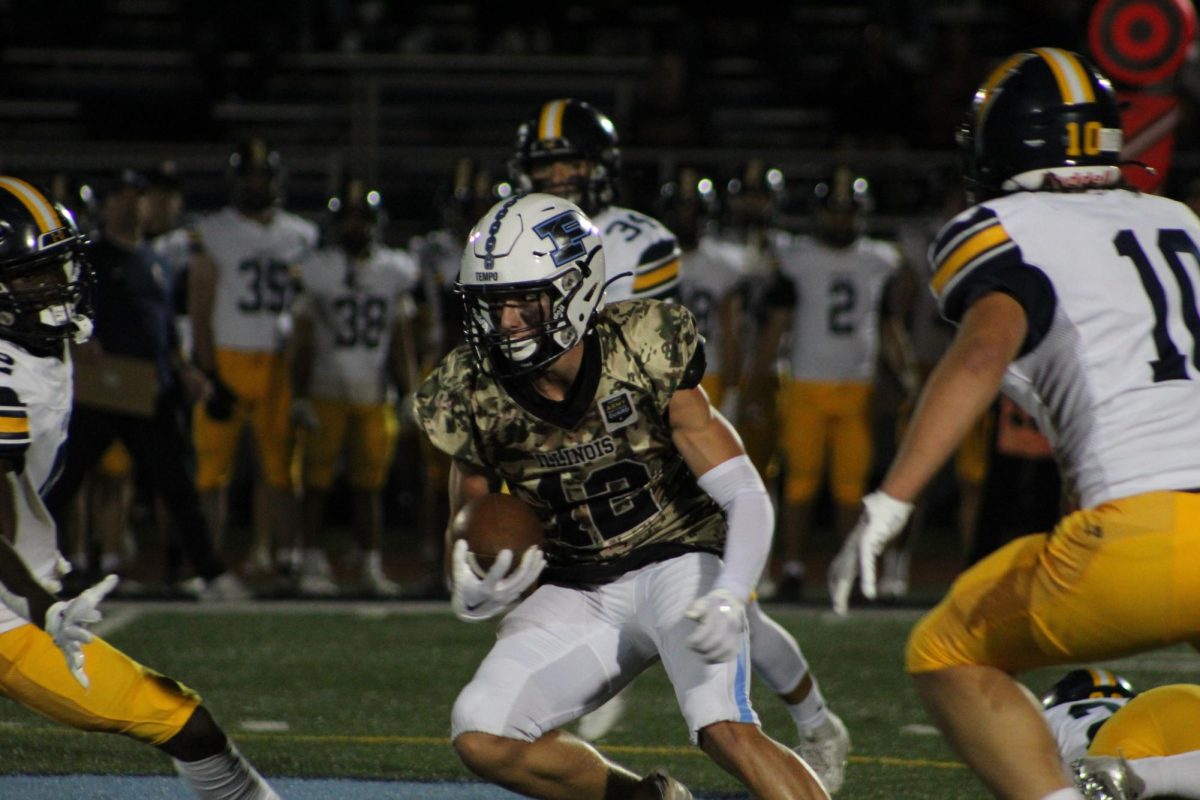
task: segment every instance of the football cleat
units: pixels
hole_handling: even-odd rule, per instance
[[[1102,756],[1087,756],[1072,763],[1072,773],[1076,786],[1088,800],[1139,800],[1145,792],[1145,782],[1133,772],[1126,760],[1122,757]]]
[[[837,715],[829,710],[826,721],[815,728],[801,735],[800,743],[792,750],[802,758],[817,775],[829,794],[835,794],[844,783],[845,769],[850,748],[850,738],[847,728]]]
[[[683,784],[669,775],[664,768],[656,768],[643,778],[640,784],[652,787],[658,791],[661,800],[693,800],[693,795]]]

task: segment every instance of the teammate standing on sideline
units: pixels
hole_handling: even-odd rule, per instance
[[[293,307],[295,327],[292,345],[293,423],[306,429],[302,474],[304,557],[299,587],[302,594],[335,594],[337,590],[319,542],[329,493],[343,450],[352,497],[354,530],[363,548],[362,589],[375,596],[395,596],[400,588],[384,574],[382,561],[383,509],[381,494],[394,455],[397,436],[396,393],[414,391],[418,378],[410,324],[413,313],[411,291],[419,279],[416,265],[406,253],[382,246],[379,237],[382,197],[359,180],[349,180],[340,194],[329,201],[330,241],[299,263],[300,292]],[[316,550],[321,557],[311,558],[309,550]]]
[[[280,208],[282,175],[279,155],[258,139],[250,139],[230,157],[231,205],[196,222],[198,241],[189,269],[188,307],[193,329],[194,362],[208,375],[212,389],[205,403],[196,407],[193,424],[197,463],[196,479],[216,541],[221,545],[227,522],[227,493],[243,428],[249,420],[255,436],[258,470],[255,482],[253,543],[246,571],[270,572],[273,553],[282,557],[285,570],[296,566],[291,562],[298,516],[291,475],[294,438],[290,423],[291,391],[283,351],[285,338],[280,319],[289,306],[293,289],[292,268],[316,245],[317,226]]]
[[[486,578],[477,578],[468,567],[465,540],[453,546],[453,605],[461,619],[492,618],[520,602],[501,624],[497,642],[455,704],[452,727],[453,745],[470,770],[511,790],[537,797],[689,798],[686,788],[659,772],[640,779],[561,728],[606,700],[652,663],[661,658],[693,738],[706,753],[763,799],[828,797],[802,759],[761,732],[748,695],[749,651],[744,611],[770,547],[773,514],[764,488],[731,429],[697,386],[704,373],[703,348],[690,313],[678,305],[649,300],[604,304],[605,259],[599,231],[575,204],[543,193],[500,202],[477,224],[468,241],[460,274],[469,340],[447,356],[417,394],[417,419],[436,445],[454,458],[450,483],[452,510],[503,484],[537,511],[546,528],[546,551],[526,550],[515,573],[497,583],[513,560],[502,553]],[[547,580],[522,601],[546,567]]]
[[[1052,533],[1019,537],[961,574],[941,603],[918,623],[909,639],[905,664],[932,719],[986,786],[998,797],[1064,800],[1083,797],[1065,778],[1054,738],[1039,710],[1026,700],[1012,673],[1056,664],[1088,662],[1200,639],[1200,519],[1200,316],[1195,287],[1200,258],[1200,220],[1181,203],[1125,188],[1119,164],[1122,142],[1121,119],[1113,87],[1081,56],[1058,48],[1042,48],[1013,54],[979,88],[959,140],[966,154],[966,180],[977,204],[947,223],[931,248],[932,288],[945,315],[960,326],[953,342],[927,383],[906,438],[879,488],[864,498],[865,513],[830,570],[834,607],[843,612],[859,570],[865,596],[875,595],[875,558],[904,525],[914,500],[1001,388],[1036,418],[1078,499],[1078,510],[1062,519]]]
[[[839,541],[848,533],[856,517],[872,463],[874,448],[871,420],[871,402],[881,348],[893,370],[915,390],[915,362],[897,314],[885,291],[902,263],[896,246],[866,235],[863,227],[869,196],[867,181],[842,164],[814,189],[816,236],[796,236],[788,246],[775,249],[779,265],[775,285],[766,299],[770,313],[760,342],[761,354],[785,352],[786,372],[781,378],[779,410],[779,442],[786,465],[778,588],[773,599],[790,602],[801,601],[805,570],[803,550],[826,469],[834,508],[834,529]]]
[[[68,601],[56,601],[65,562],[57,549],[55,526],[41,498],[50,482],[65,439],[72,402],[72,368],[66,342],[84,342],[92,330],[85,299],[91,275],[82,249],[83,239],[68,214],[28,183],[15,177],[0,177],[0,278],[6,289],[0,297],[0,403],[6,423],[0,442],[0,642],[0,693],[55,721],[80,730],[117,733],[156,747],[168,755],[196,796],[205,800],[278,800],[278,796],[235,748],[193,690],[136,662],[87,630],[101,618],[97,605],[117,583],[113,575]]]

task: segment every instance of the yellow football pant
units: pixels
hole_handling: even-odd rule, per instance
[[[1051,665],[1108,659],[1180,642],[1200,643],[1200,493],[1154,492],[1125,498],[1073,513],[1062,520],[1051,534],[1036,534],[1016,539],[961,574],[940,604],[919,621],[907,641],[906,668],[911,674],[959,665],[984,664],[1014,672]]]
[[[290,420],[291,389],[284,357],[278,354],[217,350],[216,355],[217,370],[222,379],[239,398],[229,420],[217,421],[208,416],[203,404],[197,404],[192,418],[197,466],[196,486],[202,491],[226,487],[232,478],[239,441],[245,424],[249,421],[253,430],[261,473],[268,485],[279,488],[291,487],[294,436]]]
[[[872,448],[869,413],[872,388],[870,384],[857,382],[836,383],[795,381],[785,383],[781,389],[778,415],[782,425],[781,438],[787,463],[785,498],[788,503],[797,504],[811,501],[818,491],[827,461],[830,468],[829,482],[831,495],[842,506],[855,505],[861,500],[871,464]]]
[[[138,663],[98,637],[82,647],[85,658],[84,668],[90,681],[90,688],[85,690],[69,672],[64,656],[48,634],[30,623],[0,635],[0,693],[57,722],[82,730],[122,734],[155,746],[164,744],[179,732],[201,702],[199,695],[189,688]]]
[[[1174,755],[1200,749],[1200,687],[1194,684],[1173,684],[1153,688],[1140,693],[1123,706],[1101,725],[1088,750],[1089,755],[1122,756],[1128,759]]]
[[[305,439],[303,462],[303,485],[319,489],[327,489],[332,485],[343,449],[347,450],[347,475],[350,486],[356,490],[375,491],[382,489],[395,451],[398,429],[393,406],[386,404],[361,405],[313,399],[313,406],[320,423],[317,429],[308,433]]]

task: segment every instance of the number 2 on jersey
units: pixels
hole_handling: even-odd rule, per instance
[[[1194,286],[1185,268],[1181,255],[1191,255],[1194,264],[1200,265],[1200,248],[1183,229],[1162,229],[1158,231],[1157,246],[1178,286],[1181,305],[1177,316],[1168,304],[1168,298],[1158,271],[1132,230],[1120,230],[1113,241],[1117,252],[1133,262],[1152,307],[1155,318],[1153,336],[1158,358],[1150,362],[1155,383],[1171,380],[1189,380],[1185,356],[1181,354],[1170,333],[1169,320],[1181,318],[1192,339],[1192,364],[1200,371],[1200,319]]]

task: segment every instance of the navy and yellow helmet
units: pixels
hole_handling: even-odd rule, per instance
[[[69,339],[80,343],[91,334],[90,303],[91,271],[83,249],[87,239],[78,229],[70,212],[60,204],[52,202],[43,191],[21,178],[0,175],[0,336],[28,345],[42,346]]]
[[[520,190],[552,193],[575,202],[588,214],[594,214],[615,203],[621,157],[616,129],[609,117],[586,102],[571,98],[560,98],[543,103],[535,119],[522,123],[518,130],[513,156],[509,162],[510,176]],[[588,175],[565,186],[558,186],[534,180],[530,174],[535,166],[565,160],[586,160],[592,165]]]
[[[979,199],[1020,190],[1100,188],[1117,185],[1121,179],[1119,160],[1123,142],[1119,107],[1111,83],[1080,54],[1057,48],[1039,48],[1010,55],[977,90],[967,118],[956,137],[964,159],[964,172],[968,190]]]
[[[1048,709],[1063,703],[1096,698],[1132,698],[1137,694],[1128,680],[1108,670],[1097,668],[1084,668],[1070,671],[1060,679],[1041,697],[1043,708]]]

